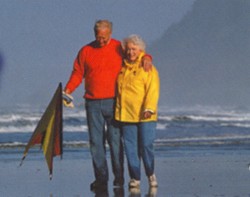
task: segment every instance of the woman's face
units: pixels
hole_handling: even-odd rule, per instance
[[[128,42],[126,45],[125,53],[126,55],[126,59],[132,62],[135,61],[137,60],[135,59],[137,59],[139,55],[142,51],[139,47],[139,46],[132,43],[133,42]]]

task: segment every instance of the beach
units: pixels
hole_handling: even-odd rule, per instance
[[[29,153],[21,168],[19,165],[22,154],[20,150],[16,151],[1,151],[0,170],[1,175],[0,182],[0,186],[1,196],[8,197],[90,197],[93,196],[120,197],[145,196],[149,197],[186,196],[250,196],[250,172],[248,168],[248,163],[250,163],[250,150],[244,149],[232,149],[228,150],[223,148],[199,148],[199,147],[188,149],[175,147],[170,149],[160,148],[156,150],[155,159],[155,172],[157,176],[159,187],[156,189],[150,189],[144,173],[144,169],[142,167],[142,177],[140,191],[129,191],[127,184],[129,180],[127,169],[127,164],[125,159],[125,184],[123,189],[114,189],[112,185],[113,177],[111,170],[111,165],[109,160],[110,179],[107,193],[103,192],[97,193],[90,191],[89,185],[94,179],[91,158],[87,148],[84,150],[79,149],[75,151],[70,150],[65,152],[62,160],[59,158],[54,158],[53,178],[50,181],[47,167],[41,151],[36,151]]]
[[[142,174],[140,191],[128,191],[128,184],[129,179],[126,159],[124,164],[125,170],[125,184],[123,189],[114,189],[112,185],[113,177],[110,162],[110,155],[108,149],[107,155],[109,167],[109,179],[108,192],[90,192],[90,184],[94,181],[94,177],[91,158],[89,150],[89,143],[86,116],[83,109],[65,110],[64,115],[63,140],[64,150],[62,161],[59,157],[54,158],[53,173],[53,179],[49,180],[49,172],[42,151],[37,147],[31,147],[21,167],[19,165],[26,145],[43,113],[43,110],[25,106],[14,109],[1,109],[0,118],[0,196],[7,197],[134,197],[167,197],[204,196],[227,197],[250,196],[250,172],[248,166],[250,162],[250,114],[248,109],[228,109],[203,107],[178,109],[160,108],[159,117],[157,124],[155,144],[155,172],[160,186],[156,189],[150,189],[142,165],[141,170]]]

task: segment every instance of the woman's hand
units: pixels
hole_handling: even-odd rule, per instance
[[[143,119],[147,119],[151,118],[151,117],[153,113],[149,111],[145,111],[143,114]]]

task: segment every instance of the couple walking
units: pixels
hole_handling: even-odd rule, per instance
[[[139,188],[141,176],[140,170],[141,158],[143,162],[150,187],[157,187],[157,181],[154,172],[154,157],[153,146],[157,117],[157,106],[159,95],[159,79],[157,70],[152,64],[151,56],[146,54],[144,41],[138,35],[132,35],[126,38],[121,42],[112,38],[112,23],[107,20],[98,20],[94,26],[95,40],[81,48],[74,62],[72,73],[64,89],[64,104],[67,106],[73,106],[71,93],[81,84],[83,79],[85,84],[85,94],[84,94],[89,136],[90,149],[94,170],[95,180],[90,186],[91,190],[102,189],[106,188],[108,183],[108,169],[106,157],[105,142],[107,141],[110,149],[112,168],[114,179],[113,183],[114,187],[123,187],[124,183],[124,169],[123,164],[124,160],[123,143],[127,159],[130,178],[129,185],[130,188],[134,187]],[[105,124],[108,129],[105,131]]]

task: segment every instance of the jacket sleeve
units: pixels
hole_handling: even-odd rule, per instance
[[[67,88],[70,92],[71,94],[82,82],[82,80],[84,76],[84,58],[85,60],[83,53],[81,49],[78,54],[74,62],[73,69],[70,77],[69,80],[66,85],[66,90]]]
[[[157,71],[154,66],[151,72],[150,70],[148,74],[148,78],[145,86],[146,92],[144,100],[144,107],[143,105],[144,110],[149,110],[154,112],[155,114],[157,111],[157,107],[159,98],[160,84],[159,76]]]

